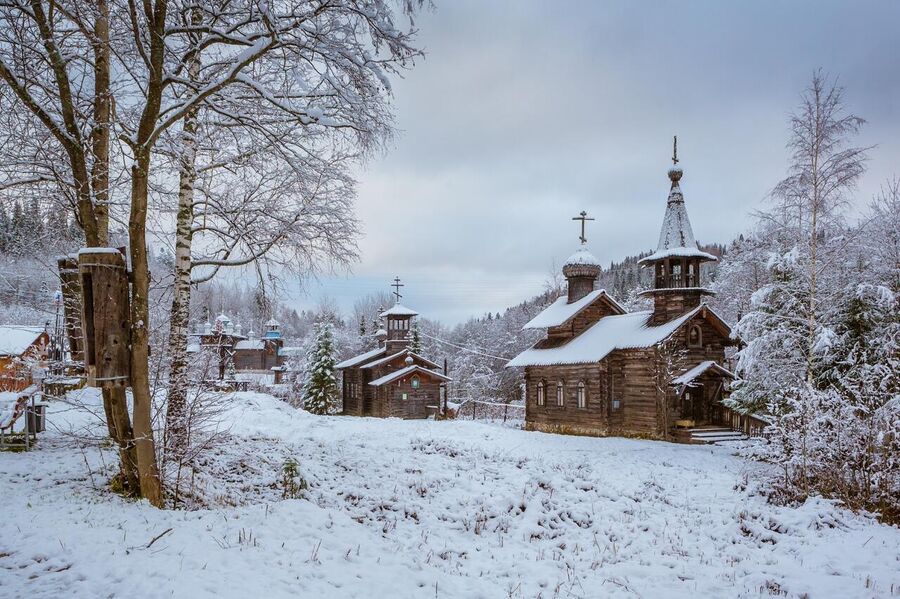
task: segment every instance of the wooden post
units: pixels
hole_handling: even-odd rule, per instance
[[[82,295],[82,320],[84,336],[84,362],[89,385],[106,388],[130,386],[130,343],[131,339],[129,285],[124,255],[120,251],[109,248],[86,248],[79,253],[79,267]]]
[[[82,300],[81,281],[77,256],[70,255],[58,257],[58,268],[63,305],[64,327],[72,361],[77,362],[82,362],[84,358],[83,353],[83,337],[81,320]]]
[[[450,385],[449,382],[444,382],[444,395],[443,400],[442,415],[446,416],[448,412],[447,412],[450,389]],[[447,358],[444,358],[443,373],[445,376],[449,376],[448,371],[448,363]]]

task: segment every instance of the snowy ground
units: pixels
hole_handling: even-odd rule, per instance
[[[220,472],[218,481],[197,482],[224,507],[194,511],[161,511],[108,494],[102,485],[116,456],[91,445],[82,451],[68,435],[47,431],[37,450],[26,454],[0,453],[0,597],[289,597],[755,597],[759,596],[858,597],[900,597],[900,531],[814,500],[799,508],[772,507],[752,491],[752,471],[724,447],[684,446],[646,441],[569,437],[527,432],[466,421],[433,422],[309,416],[265,395],[245,393],[232,397],[232,408],[223,415],[232,437],[209,458]],[[280,500],[280,467],[287,456],[295,457],[311,486],[307,499]],[[53,426],[66,430],[86,424],[85,416],[56,403],[50,416]]]

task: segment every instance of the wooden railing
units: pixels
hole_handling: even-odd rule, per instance
[[[659,276],[656,277],[655,286],[658,289],[679,288],[686,287],[696,287],[700,285],[700,279],[698,275],[692,274],[674,274]]]

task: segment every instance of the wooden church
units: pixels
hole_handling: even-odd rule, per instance
[[[546,337],[510,361],[508,366],[524,367],[526,396],[526,429],[539,431],[603,436],[619,435],[691,442],[703,428],[725,423],[729,416],[720,402],[733,375],[725,368],[725,347],[732,344],[730,328],[703,300],[712,293],[701,279],[701,264],[717,258],[699,249],[691,229],[680,184],[683,173],[675,155],[668,173],[671,185],[657,251],[640,261],[642,266],[653,270],[653,289],[643,292],[654,300],[652,311],[629,312],[602,289],[593,289],[601,269],[599,261],[585,248],[585,213],[581,212],[582,246],[566,262],[562,269],[569,291],[524,326],[546,330]]]
[[[421,419],[437,414],[440,408],[444,385],[452,379],[437,370],[439,365],[410,350],[413,320],[419,313],[402,305],[399,290],[403,285],[398,278],[394,281],[396,304],[380,314],[387,328],[376,331],[377,348],[338,363],[335,367],[342,372],[343,413],[348,415]]]

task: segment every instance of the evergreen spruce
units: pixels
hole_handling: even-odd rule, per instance
[[[412,325],[412,338],[410,348],[412,352],[420,355],[422,351],[421,338],[417,321],[414,321]]]
[[[334,412],[337,406],[338,388],[335,376],[335,359],[331,325],[328,321],[317,323],[315,327],[315,340],[308,355],[308,368],[306,381],[303,392],[305,409],[310,413],[322,415]]]

